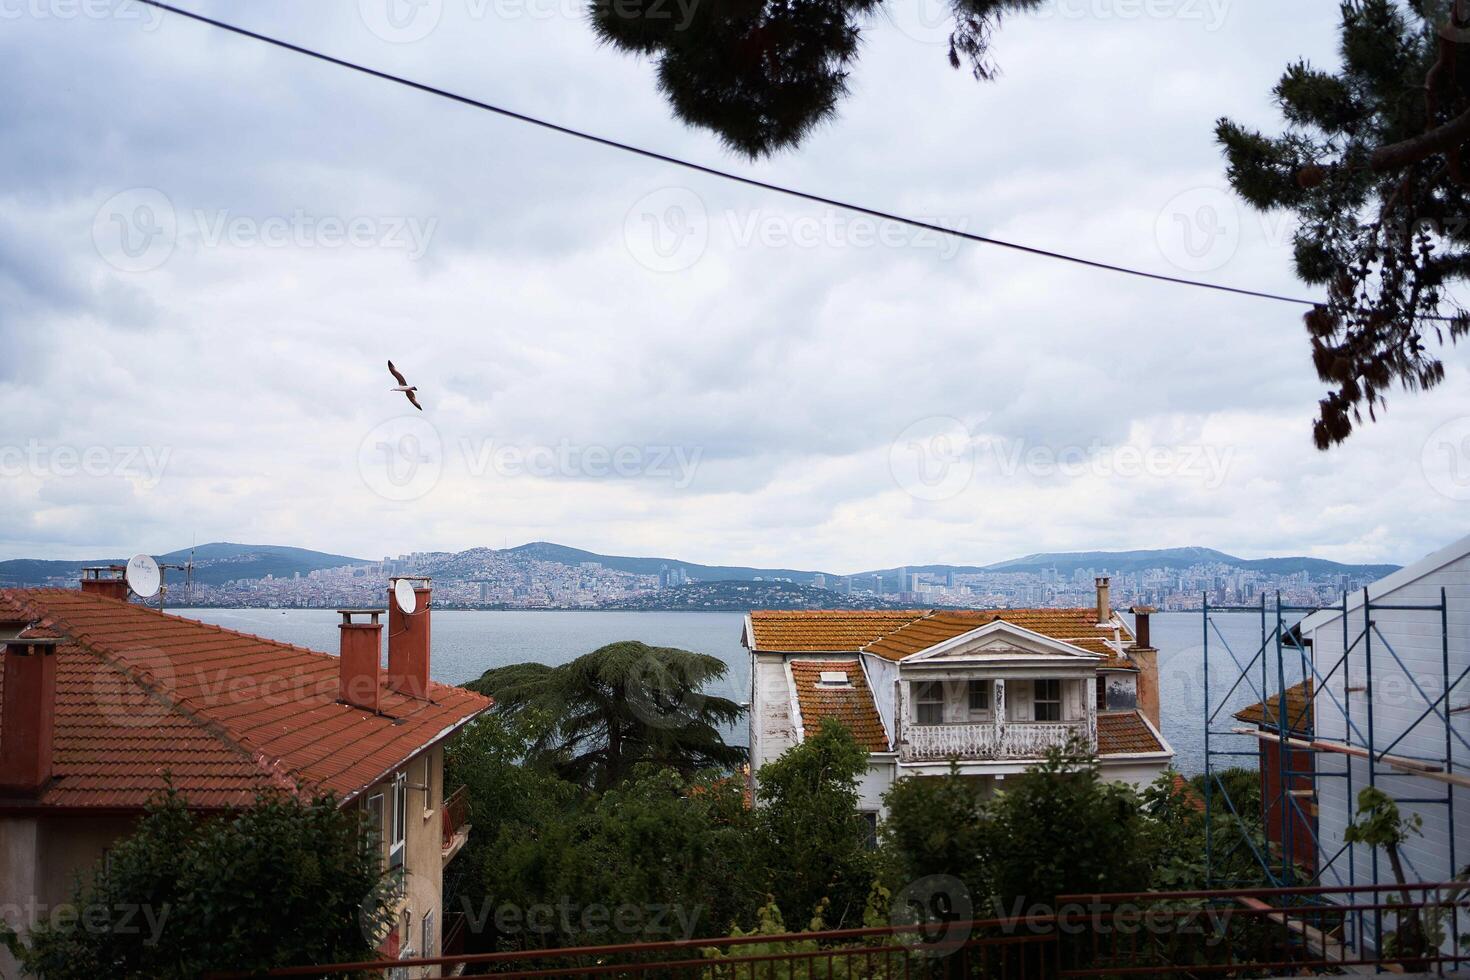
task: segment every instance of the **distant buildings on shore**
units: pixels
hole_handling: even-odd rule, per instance
[[[644,572],[623,571],[595,561],[565,563],[484,548],[457,553],[418,552],[280,577],[270,576],[211,584],[195,582],[193,604],[202,606],[333,608],[376,601],[388,577],[409,574],[433,574],[444,606],[464,608],[596,608],[642,598],[641,608],[658,608],[660,590],[675,589],[710,580],[693,575],[684,566],[665,562]],[[1287,605],[1330,605],[1344,593],[1358,591],[1374,576],[1333,573],[1314,577],[1305,571],[1281,575],[1214,562],[1182,568],[1154,567],[1125,572],[1102,568],[1078,568],[1066,574],[1053,568],[1036,571],[916,571],[906,567],[876,574],[755,577],[752,581],[793,583],[844,597],[841,603],[816,603],[848,607],[868,601],[928,608],[1073,608],[1090,604],[1096,577],[1109,575],[1119,605],[1149,605],[1161,611],[1198,610],[1205,596],[1212,605],[1255,603],[1263,593],[1272,604],[1278,592]]]

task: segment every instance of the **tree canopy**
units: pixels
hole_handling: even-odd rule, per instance
[[[1465,0],[1348,0],[1341,4],[1341,69],[1328,72],[1302,61],[1289,65],[1273,92],[1287,125],[1282,134],[1270,137],[1224,118],[1217,123],[1217,137],[1227,156],[1229,182],[1248,203],[1264,211],[1289,210],[1300,222],[1294,241],[1295,271],[1304,282],[1326,287],[1328,300],[1305,315],[1315,371],[1329,387],[1312,432],[1320,450],[1345,441],[1364,414],[1374,419],[1392,385],[1411,390],[1429,388],[1444,380],[1444,366],[1428,345],[1456,340],[1470,331],[1470,315],[1454,300],[1449,288],[1470,275],[1470,177],[1462,157],[1470,130],[1470,9]]]
[[[725,744],[719,728],[741,719],[743,708],[733,701],[705,693],[705,686],[724,677],[728,668],[719,658],[668,647],[655,647],[635,640],[606,645],[561,666],[526,663],[493,669],[466,686],[496,699],[499,710],[512,716],[541,719],[527,757],[551,765],[563,779],[600,791],[619,783],[639,763],[653,763],[688,775],[706,768],[730,769],[746,761],[744,748]]]
[[[281,966],[365,960],[375,955],[370,936],[380,935],[391,923],[392,911],[382,907],[392,890],[383,888],[377,858],[364,846],[360,812],[340,809],[331,796],[308,802],[284,793],[262,793],[253,806],[218,817],[191,811],[182,797],[171,791],[152,803],[134,834],[120,840],[89,877],[76,883],[71,904],[75,916],[55,917],[32,930],[24,940],[9,937],[12,949],[27,972],[53,980],[107,977],[129,980],[191,980],[214,970],[262,971]]]
[[[602,40],[624,51],[653,58],[657,67],[657,84],[677,116],[688,124],[712,130],[733,150],[754,158],[798,145],[814,126],[832,117],[847,91],[847,79],[858,56],[864,20],[882,8],[882,0],[704,0],[688,4],[659,0],[592,0],[590,11],[594,30]],[[989,57],[991,33],[1005,13],[1037,8],[1045,0],[948,0],[954,22],[947,51],[952,67],[968,64],[976,79],[990,79],[996,71]]]

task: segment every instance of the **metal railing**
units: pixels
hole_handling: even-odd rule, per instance
[[[456,837],[469,822],[469,803],[467,787],[461,786],[448,796],[444,801],[442,809],[442,841],[441,848],[446,851],[452,847]]]
[[[464,965],[468,972],[510,978],[590,976],[647,980],[795,980],[802,977],[830,980],[895,980],[902,978],[1010,980],[1074,980],[1106,976],[1238,977],[1362,971],[1363,966],[1442,974],[1470,960],[1458,943],[1461,919],[1470,918],[1465,882],[1382,886],[1286,888],[1227,891],[1124,893],[1062,896],[1046,914],[967,920],[940,919],[870,928],[554,949],[538,949],[276,969],[264,976],[296,976],[359,973],[382,969]],[[1374,946],[1352,943],[1348,926],[1358,916],[1373,916],[1382,926],[1373,935],[1401,938]]]
[[[1063,748],[1073,739],[1079,739],[1096,749],[1086,720],[1057,722],[1015,722],[920,725],[909,725],[903,729],[900,755],[906,761],[943,761],[951,758],[983,760],[1040,759],[1052,748]]]

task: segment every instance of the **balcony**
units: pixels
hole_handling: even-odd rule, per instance
[[[442,808],[442,840],[441,845],[442,863],[447,864],[463,847],[467,841],[471,827],[469,820],[469,802],[466,787],[462,786],[445,799]]]
[[[1080,720],[1065,722],[1021,722],[962,724],[911,725],[903,729],[900,750],[901,761],[910,762],[936,762],[949,760],[1006,761],[1040,759],[1049,749],[1063,747],[1074,737],[1095,750],[1095,737],[1090,734],[1088,721]]]

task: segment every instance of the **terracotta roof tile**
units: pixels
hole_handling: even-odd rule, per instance
[[[1064,609],[936,610],[863,610],[753,611],[750,615],[752,636],[746,641],[758,651],[799,653],[820,652],[867,652],[892,660],[900,660],[999,618],[1107,658],[1098,665],[1107,669],[1132,669],[1135,665],[1106,642],[1113,639],[1113,631],[1097,629],[1095,609]],[[1118,635],[1126,646],[1135,640],[1129,627],[1118,618]]]
[[[883,752],[889,749],[887,736],[860,664],[856,660],[830,661],[793,660],[790,664],[805,736],[811,737],[819,732],[823,719],[834,719],[846,726],[858,743],[873,752]],[[849,685],[843,686],[821,683],[822,672],[840,672],[847,676]]]
[[[1097,629],[1095,609],[1021,609],[936,611],[905,625],[865,646],[862,650],[892,660],[901,660],[998,619],[1106,657],[1098,666],[1113,669],[1133,667],[1132,663],[1107,642],[1115,637],[1113,631]],[[1133,643],[1133,635],[1126,625],[1117,620],[1119,636],[1125,645]]]
[[[1097,720],[1098,755],[1103,756],[1107,755],[1164,752],[1164,747],[1138,711],[1098,712]]]
[[[1286,721],[1289,731],[1300,734],[1311,734],[1313,727],[1313,683],[1310,678],[1286,689]],[[1278,694],[1239,710],[1234,716],[1238,720],[1256,725],[1277,728],[1282,695]]]
[[[248,804],[256,790],[272,786],[351,796],[491,705],[489,699],[461,688],[431,682],[428,702],[384,690],[379,715],[337,702],[337,659],[332,655],[244,634],[76,590],[0,590],[0,613],[22,616],[38,624],[26,634],[58,636],[54,775],[37,802],[58,807],[138,807],[163,786],[165,773],[195,807],[221,807]]]
[[[753,635],[746,640],[755,650],[777,652],[844,652],[855,653],[864,645],[925,615],[925,610],[866,610],[852,611],[830,610],[786,611],[759,610],[750,612],[750,622]]]

